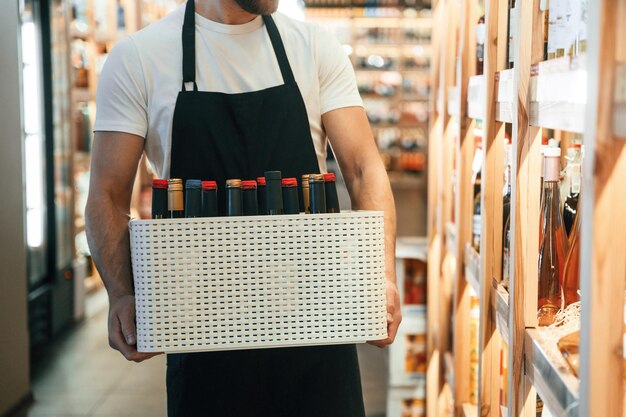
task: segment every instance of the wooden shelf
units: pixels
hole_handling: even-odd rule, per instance
[[[569,368],[566,362],[555,345],[551,345],[545,342],[541,336],[542,330],[532,329],[527,329],[525,336],[525,365],[526,373],[545,405],[555,415],[578,415],[578,399],[579,381]]]
[[[509,336],[509,292],[501,285],[497,283],[493,289],[493,299],[495,303],[495,316],[496,327],[506,344],[510,345]]]
[[[478,417],[478,409],[476,405],[473,405],[469,403],[465,403],[463,404],[462,405],[462,413],[463,417]]]
[[[454,223],[448,222],[445,227],[446,235],[446,248],[451,254],[455,254],[457,246],[456,227]]]
[[[513,114],[515,91],[514,76],[514,72],[513,68],[508,70],[503,70],[496,74],[497,93],[496,112],[496,120],[502,122],[513,123],[514,118]]]
[[[572,60],[568,58],[562,58],[541,62],[531,70],[530,91],[530,125],[540,127],[561,130],[578,133],[584,133],[584,126],[587,97],[587,83],[586,58],[582,56]]]
[[[485,100],[486,96],[485,89],[485,79],[484,75],[470,76],[467,93],[467,97],[468,104],[467,109],[468,117],[475,119],[484,119],[485,115]]]
[[[480,293],[480,277],[481,273],[480,268],[480,256],[472,246],[467,242],[465,249],[464,261],[465,273],[465,277],[467,281],[473,290],[477,297]]]

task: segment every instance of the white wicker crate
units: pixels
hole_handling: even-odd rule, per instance
[[[386,338],[385,263],[383,213],[362,211],[337,214],[236,217],[153,220],[131,220],[130,225],[131,254],[135,288],[138,350],[142,352],[186,352],[366,342]]]

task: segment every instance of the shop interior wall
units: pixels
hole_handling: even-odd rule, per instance
[[[3,104],[0,109],[0,193],[2,200],[0,207],[0,388],[0,415],[4,415],[10,409],[30,394],[29,379],[27,316],[26,257],[24,234],[24,212],[22,162],[22,140],[20,110],[20,97],[18,41],[18,1],[8,1],[3,3],[0,24],[2,31],[0,39],[0,94]]]

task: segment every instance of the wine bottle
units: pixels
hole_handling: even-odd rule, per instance
[[[266,181],[265,177],[258,177],[256,181],[257,181],[257,192],[258,210],[258,214],[263,215],[268,215],[267,208]]]
[[[337,190],[336,185],[336,177],[334,173],[324,174],[324,182],[326,202],[326,213],[340,213],[340,208]]]
[[[511,268],[510,259],[510,237],[511,233],[510,224],[510,215],[505,223],[504,232],[503,248],[502,271],[502,285],[506,288],[508,288],[510,283],[510,266]]]
[[[473,203],[472,229],[472,245],[474,249],[478,252],[480,252],[480,244],[482,224],[481,211],[481,191],[476,196]]]
[[[309,197],[310,192],[309,183],[309,176],[312,174],[306,174],[301,176],[301,181],[302,203],[301,211],[305,213],[310,213],[310,201]]]
[[[169,179],[168,182],[168,206],[169,218],[183,218],[185,213],[184,211],[183,188],[183,184],[182,179]]]
[[[230,179],[226,181],[226,212],[227,216],[241,216],[243,211],[242,200],[242,188],[241,190],[242,181],[239,179]]]
[[[482,75],[484,70],[484,48],[486,36],[486,31],[485,18],[484,14],[480,17],[476,27],[476,75]]]
[[[202,181],[202,217],[214,217],[218,216],[217,183],[214,181]]]
[[[247,180],[241,182],[242,195],[243,203],[242,201],[243,211],[243,216],[249,216],[258,215],[257,185],[257,182],[254,180]]]
[[[202,184],[201,180],[188,179],[185,184],[186,188],[185,197],[185,218],[196,218],[202,216]]]
[[[324,179],[323,175],[319,174],[314,174],[309,176],[310,198],[310,210],[311,214],[315,214],[326,213],[326,199],[325,194]]]
[[[563,299],[562,292],[563,276],[566,257],[568,250],[568,242],[561,213],[559,184],[560,176],[560,159],[561,153],[560,148],[547,148],[544,153],[544,171],[543,208],[540,220],[542,225],[542,229],[539,253],[538,298],[538,326],[546,326],[553,323],[556,314],[561,307]]]
[[[264,174],[266,181],[266,195],[267,213],[270,215],[282,215],[284,211],[282,196],[282,176],[280,171],[268,171]]]
[[[580,282],[579,278],[580,274],[579,268],[580,262],[580,245],[579,240],[581,224],[581,219],[580,212],[577,208],[575,222],[570,239],[570,247],[565,262],[563,282],[564,306],[565,307],[580,300],[579,286]]]
[[[154,179],[152,187],[152,219],[163,219],[168,218],[168,180]]]
[[[286,178],[282,180],[282,193],[284,208],[284,214],[299,214],[300,210],[300,207],[298,199],[298,193],[297,182],[296,178]]]
[[[574,144],[568,150],[568,165],[566,169],[567,175],[569,182],[569,192],[565,199],[563,210],[563,217],[566,230],[569,236],[572,232],[572,228],[574,224],[578,207],[578,203],[581,184],[581,171],[580,148],[580,144]]]

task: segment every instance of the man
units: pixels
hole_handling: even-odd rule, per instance
[[[389,182],[370,131],[348,57],[337,42],[315,26],[297,22],[275,12],[278,0],[191,0],[162,20],[120,42],[111,52],[101,76],[89,198],[86,212],[88,237],[93,256],[107,288],[110,303],[109,322],[109,344],[128,360],[140,362],[154,356],[136,351],[135,307],[129,249],[128,216],[132,187],[139,158],[144,150],[160,178],[208,178],[223,184],[226,178],[255,178],[267,170],[278,170],[291,177],[325,170],[326,139],[328,135],[342,171],[355,209],[385,210],[388,338],[372,344],[382,347],[393,342],[401,318],[399,298],[395,282],[395,210]],[[355,345],[345,345],[169,355],[167,374],[169,416],[271,416],[362,417],[364,413]]]

